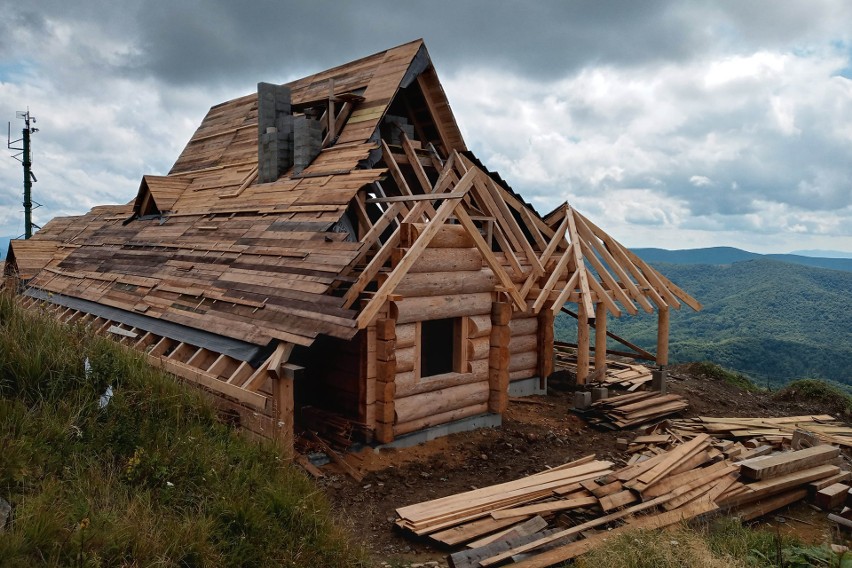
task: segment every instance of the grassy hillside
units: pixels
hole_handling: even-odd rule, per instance
[[[0,531],[0,564],[4,566],[355,566],[366,565],[361,553],[332,522],[327,501],[308,478],[280,458],[279,452],[272,445],[249,442],[216,421],[215,413],[198,393],[153,370],[136,356],[107,341],[93,338],[79,328],[72,333],[50,321],[20,312],[7,295],[0,295],[0,496],[13,506],[5,531]],[[109,384],[115,393],[103,409],[98,402]],[[89,373],[83,369],[86,356],[92,365]]]
[[[814,268],[758,258],[725,266],[654,264],[659,270],[702,302],[705,310],[696,313],[687,308],[674,312],[671,319],[671,362],[709,360],[755,377],[763,384],[768,380],[776,384],[803,377],[818,377],[852,385],[852,273]],[[643,314],[638,317],[625,316],[608,324],[613,331],[653,351],[656,339],[656,313],[650,316]],[[559,317],[556,334],[570,336],[572,323],[568,317]]]

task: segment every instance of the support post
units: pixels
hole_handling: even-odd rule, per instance
[[[508,408],[509,373],[508,369],[510,356],[509,347],[509,342],[511,335],[509,324],[512,314],[512,308],[510,303],[497,301],[492,303],[491,316],[491,325],[489,360],[489,402],[488,406],[489,412],[501,414]]]
[[[382,318],[377,320],[375,325],[376,349],[375,353],[376,361],[376,411],[375,415],[376,425],[376,438],[379,443],[390,443],[394,440],[393,428],[395,417],[395,407],[394,403],[395,393],[396,363],[395,347],[396,339],[396,318]]]
[[[604,380],[606,373],[607,361],[606,357],[607,319],[607,312],[605,304],[602,302],[596,303],[595,326],[595,345],[594,364],[595,372],[599,380]]]
[[[668,306],[659,307],[658,314],[657,352],[656,360],[657,366],[664,367],[668,365],[669,338],[670,316],[670,310]]]
[[[540,379],[540,388],[545,389],[547,379],[553,372],[554,346],[554,315],[551,310],[545,309],[540,312],[538,316],[538,327],[537,331],[538,339],[537,372]]]
[[[275,437],[282,445],[284,451],[288,458],[292,459],[294,452],[294,383],[304,374],[304,368],[290,363],[285,363],[276,369],[270,368],[266,370],[272,378],[273,394],[272,400],[273,404],[273,413],[276,428]]]
[[[576,379],[578,385],[584,385],[589,375],[589,363],[590,329],[588,318],[587,310],[583,301],[578,302],[578,325],[577,370]]]

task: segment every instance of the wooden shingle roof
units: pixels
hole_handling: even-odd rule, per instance
[[[288,172],[272,183],[257,183],[258,156],[257,95],[252,94],[212,107],[167,176],[144,176],[137,199],[109,222],[93,212],[70,221],[69,225],[89,228],[74,239],[74,247],[54,257],[29,284],[35,289],[94,302],[261,345],[277,340],[308,346],[320,333],[347,339],[355,335],[354,311],[343,307],[342,300],[330,294],[331,287],[363,248],[344,232],[328,231],[343,217],[357,191],[385,176],[385,169],[357,169],[378,146],[373,136],[414,59],[426,53],[419,40],[289,83],[294,109],[328,98],[330,81],[335,95],[357,94],[360,101],[342,128],[335,144],[324,149],[299,176]],[[451,135],[461,141],[457,126],[450,126]]]

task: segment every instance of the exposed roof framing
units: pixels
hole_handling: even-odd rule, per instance
[[[29,241],[12,241],[5,271],[28,281],[30,300],[52,304],[61,318],[94,321],[100,330],[118,329],[123,342],[143,349],[186,377],[255,408],[267,408],[266,372],[277,372],[295,346],[311,346],[320,334],[347,340],[373,322],[444,224],[460,225],[471,238],[498,285],[494,290],[510,298],[515,310],[526,312],[559,311],[566,302],[581,303],[586,314],[596,313],[592,305],[601,303],[612,314],[701,305],[567,204],[543,217],[468,151],[423,42],[419,40],[271,89],[290,92],[286,119],[317,120],[309,125],[320,133],[316,156],[304,167],[261,176],[258,94],[247,95],[212,107],[167,176],[143,176],[136,199],[124,205],[96,207],[84,216],[53,219]],[[223,339],[221,345],[250,346],[259,354],[250,365],[206,336],[181,336],[189,328]]]

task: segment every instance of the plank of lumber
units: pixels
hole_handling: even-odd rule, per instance
[[[600,498],[600,506],[606,513],[617,508],[634,503],[639,500],[638,496],[633,492],[629,490],[623,490]]]
[[[773,495],[803,484],[835,475],[840,471],[837,466],[829,465],[822,465],[756,482],[745,486],[745,492],[734,495],[728,495],[720,502],[721,506],[731,507],[747,503]]]
[[[738,508],[733,515],[745,522],[752,520],[807,497],[807,489],[796,489],[791,491],[777,495],[769,499],[759,501],[755,503]]]
[[[567,510],[595,505],[598,503],[598,499],[593,496],[574,499],[561,500],[542,503],[507,509],[496,510],[491,513],[492,518],[499,519],[515,517],[533,514],[551,513],[553,512]]]
[[[531,534],[515,535],[499,539],[482,547],[461,551],[453,554],[447,557],[450,568],[478,568],[480,560],[496,554],[505,551],[534,540],[545,534],[549,534],[556,531],[554,529],[540,533],[536,532]]]
[[[527,520],[519,522],[495,533],[478,539],[467,544],[466,547],[470,549],[482,547],[501,538],[510,538],[514,536],[526,536],[540,531],[547,527],[547,521],[542,517],[538,515]]]
[[[555,548],[514,564],[512,568],[545,568],[577,557],[603,544],[610,538],[624,532],[641,529],[648,530],[666,527],[716,510],[717,506],[711,502],[702,500],[691,504],[683,508],[655,515],[649,515],[638,518],[629,524],[593,535],[585,539]],[[482,562],[481,566],[488,566]]]
[[[781,453],[758,461],[756,460],[739,464],[741,475],[751,480],[760,480],[774,477],[783,474],[823,464],[839,456],[840,450],[837,446],[821,445],[800,450]]]
[[[433,540],[449,546],[455,546],[474,539],[478,537],[492,533],[508,526],[512,526],[517,524],[519,519],[515,518],[496,520],[489,516],[451,527],[441,531],[430,534],[429,538]]]
[[[811,493],[815,493],[835,483],[843,483],[852,480],[852,472],[846,471],[842,471],[836,475],[817,481],[808,484],[808,488]]]
[[[578,534],[586,530],[595,528],[657,506],[686,493],[694,489],[702,484],[702,479],[679,487],[670,493],[633,506],[564,530],[513,550],[481,561],[481,566],[485,567],[497,564],[506,559],[516,554],[529,551],[563,538]],[[711,504],[713,511],[717,508],[715,504]]]
[[[647,487],[659,480],[678,464],[678,461],[684,458],[693,450],[709,444],[709,435],[705,434],[700,434],[693,439],[669,452],[666,458],[647,472],[639,476],[637,480],[642,483]]]

